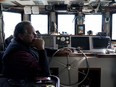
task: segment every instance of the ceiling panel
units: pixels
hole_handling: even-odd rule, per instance
[[[106,3],[104,2],[111,2],[114,0],[2,0],[2,2],[0,0],[0,2],[5,4],[13,5],[15,4],[11,2],[16,2],[22,5],[38,5],[36,4],[41,5],[47,5],[50,4],[48,5],[55,4],[67,4],[71,5],[69,4],[80,3],[84,3],[85,4],[95,2],[100,2],[98,1]]]
[[[16,2],[22,5],[35,5],[35,3],[31,0],[16,0]]]
[[[4,0],[1,2],[0,0],[0,3],[4,4],[3,5],[3,6],[7,5],[20,7],[21,5],[21,7],[28,6],[28,5],[31,6],[31,5],[34,6],[35,5],[36,6],[40,6],[38,7],[42,8],[40,7],[41,5],[43,10],[43,6],[46,5],[50,5],[51,6],[65,4],[63,5],[68,5],[69,9],[68,7],[68,11],[72,11],[74,10],[75,12],[79,11],[86,12],[91,12],[95,11],[96,12],[97,11],[98,13],[99,9],[102,10],[101,8],[104,8],[104,6],[110,7],[111,6],[116,6],[115,2],[112,0]],[[70,10],[71,6],[75,6],[73,7],[78,9],[75,9],[71,10]],[[79,9],[81,6],[81,10]]]

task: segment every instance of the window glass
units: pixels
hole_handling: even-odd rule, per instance
[[[85,24],[84,22],[85,26],[85,33],[87,36],[87,33],[90,29],[93,33],[93,35],[95,35],[99,32],[102,32],[102,15],[85,15]]]
[[[116,29],[116,13],[112,15],[112,40],[116,40],[116,33],[115,35]]]
[[[71,15],[65,14],[58,14],[58,32],[63,33],[70,34],[74,35],[75,31],[74,32],[75,29],[74,28],[75,20],[74,19],[75,15],[71,14],[73,15],[69,14]]]
[[[42,34],[48,34],[48,15],[31,15],[31,22],[36,32],[37,30]]]
[[[5,39],[11,35],[13,35],[14,30],[17,23],[21,22],[21,14],[19,13],[7,12],[3,12],[3,15],[4,27]]]

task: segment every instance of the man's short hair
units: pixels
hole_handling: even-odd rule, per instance
[[[19,34],[23,34],[26,33],[25,27],[32,24],[30,23],[32,22],[26,21],[21,21],[23,22],[19,22],[15,27],[14,33],[14,37],[18,37]]]

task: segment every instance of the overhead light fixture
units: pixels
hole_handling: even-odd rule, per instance
[[[27,14],[39,14],[39,6],[25,6],[24,9],[24,13]]]
[[[27,14],[31,14],[31,6],[25,6],[24,9],[24,13]]]
[[[39,7],[37,6],[32,6],[32,13],[35,14],[39,14]]]

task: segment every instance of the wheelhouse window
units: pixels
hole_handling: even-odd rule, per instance
[[[62,33],[65,34],[69,34],[74,35],[75,31],[74,24],[75,24],[75,20],[74,19],[75,15],[71,14],[58,14],[58,33],[59,31],[62,35]]]
[[[31,15],[31,22],[36,32],[37,30],[42,34],[48,34],[48,15],[44,14],[41,15],[42,14],[37,15]]]
[[[85,15],[85,23],[84,21],[85,27],[85,33],[87,36],[87,32],[90,30],[93,31],[93,35],[95,35],[99,32],[102,32],[102,15]]]
[[[11,35],[13,35],[14,30],[17,23],[21,22],[21,14],[20,13],[8,12],[3,12],[3,15],[4,27],[5,39],[9,37]]]
[[[116,28],[116,13],[112,14],[112,40],[116,40],[116,34],[115,36]]]

